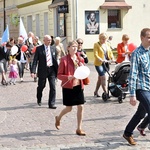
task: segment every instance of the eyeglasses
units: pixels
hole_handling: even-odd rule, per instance
[[[82,44],[84,43],[78,42],[78,44]]]

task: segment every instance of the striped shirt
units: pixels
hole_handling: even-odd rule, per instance
[[[130,94],[131,96],[135,96],[136,90],[138,89],[147,90],[145,91],[150,91],[150,50],[146,50],[141,44],[132,54],[131,59],[131,66],[129,76],[129,88]]]

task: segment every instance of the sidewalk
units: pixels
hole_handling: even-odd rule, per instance
[[[0,150],[115,150],[150,150],[150,136],[149,131],[150,130],[146,129],[147,136],[143,138],[135,128],[134,137],[138,144],[135,146],[129,146],[122,136],[125,127],[128,122],[135,111],[137,107],[130,106],[128,97],[122,102],[124,103],[119,104],[117,98],[113,97],[112,96],[108,102],[103,102],[102,98],[97,98],[93,97],[95,85],[97,80],[97,74],[93,65],[89,63],[89,67],[91,71],[90,78],[91,84],[85,87],[85,94],[86,102],[84,110],[83,128],[88,136],[82,137],[75,135],[76,127],[76,107],[74,107],[72,112],[63,117],[61,123],[61,129],[57,131],[54,125],[55,117],[60,111],[64,106],[62,105],[61,92],[60,81],[57,82],[57,98],[56,102],[57,108],[56,110],[48,109],[48,83],[43,93],[42,105],[40,108],[36,103],[36,89],[37,85],[30,76],[28,71],[25,72],[24,82],[20,83],[18,78],[18,82],[14,85],[4,86],[0,85]],[[103,93],[100,91],[100,95]]]

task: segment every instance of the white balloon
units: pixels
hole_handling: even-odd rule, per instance
[[[78,79],[84,79],[88,77],[90,73],[90,69],[86,66],[81,66],[77,68],[74,73],[74,77]]]
[[[11,49],[11,55],[15,55],[18,51],[18,47],[14,45]]]
[[[31,36],[29,39],[29,43],[33,44],[33,41]]]

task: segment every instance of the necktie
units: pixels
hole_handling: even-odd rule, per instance
[[[47,65],[48,67],[51,66],[51,59],[50,52],[47,46],[46,49],[46,53]]]

